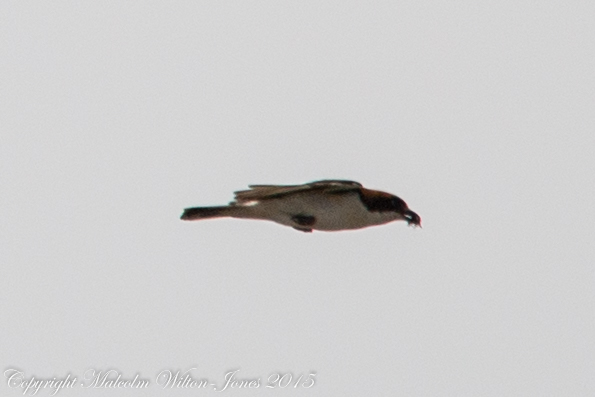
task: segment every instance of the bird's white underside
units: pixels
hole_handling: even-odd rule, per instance
[[[321,193],[308,192],[302,194],[298,193],[285,196],[281,199],[268,199],[260,201],[253,201],[243,204],[237,204],[230,206],[230,216],[237,218],[270,220],[283,225],[294,227],[305,227],[296,223],[291,217],[297,215],[312,216],[316,218],[315,224],[307,227],[317,230],[330,231],[354,229],[383,224],[397,220],[405,220],[400,214],[395,212],[371,212],[364,206],[356,192],[352,192],[336,195]]]

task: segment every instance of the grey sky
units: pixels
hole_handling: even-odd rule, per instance
[[[127,379],[138,373],[154,382],[147,391],[63,389],[58,395],[165,396],[154,380],[159,371],[198,368],[193,375],[221,383],[226,372],[240,368],[239,377],[266,379],[272,372],[317,373],[312,389],[229,391],[228,395],[357,396],[591,396],[595,394],[595,191],[593,154],[595,147],[595,3],[584,1],[421,2],[256,1],[4,2],[0,5],[0,247],[2,314],[2,369],[18,368],[40,379],[82,374],[88,369],[118,369]],[[328,178],[352,179],[402,197],[422,218],[424,229],[412,230],[402,222],[354,232],[305,234],[267,222],[223,220],[186,223],[177,219],[185,206],[226,204],[236,191],[254,183],[293,184]],[[214,391],[174,390],[173,396],[218,395]],[[10,389],[2,378],[2,395],[22,395],[22,389]]]

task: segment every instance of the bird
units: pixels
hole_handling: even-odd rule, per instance
[[[365,188],[358,182],[346,180],[320,180],[299,185],[249,185],[249,190],[235,191],[235,199],[226,206],[202,207],[186,208],[181,216],[181,220],[188,221],[227,217],[244,219],[267,220],[291,227],[301,232],[354,230],[401,220],[414,227],[421,227],[421,217],[411,210],[403,200],[393,194]]]

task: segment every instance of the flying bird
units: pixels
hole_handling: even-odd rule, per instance
[[[410,210],[407,204],[397,196],[377,190],[366,189],[358,182],[343,180],[322,180],[299,185],[249,185],[250,190],[235,191],[235,200],[226,206],[185,208],[181,220],[196,220],[226,217],[272,221],[303,232],[322,231],[336,231],[357,229],[384,224],[402,219],[410,225],[421,227],[421,220],[418,214]]]

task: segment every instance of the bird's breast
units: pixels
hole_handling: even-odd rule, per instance
[[[295,226],[292,218],[297,215],[302,216],[311,216],[315,218],[312,229],[330,231],[334,230],[357,229],[369,226],[387,223],[398,218],[397,213],[387,213],[371,212],[364,206],[356,192],[349,192],[340,194],[308,193],[291,195],[279,199],[264,201],[259,204],[266,218],[288,226]]]

